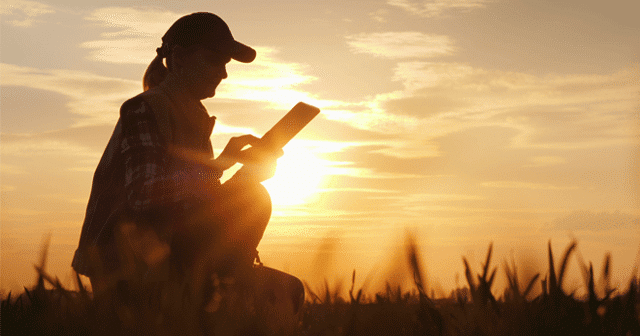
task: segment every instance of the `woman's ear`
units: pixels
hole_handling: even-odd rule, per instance
[[[170,71],[177,70],[181,69],[184,65],[186,53],[186,49],[180,45],[176,45],[171,48],[170,54],[167,58],[167,67]]]

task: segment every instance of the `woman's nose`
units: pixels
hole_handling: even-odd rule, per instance
[[[226,69],[226,66],[222,66],[221,73],[222,79],[226,79],[228,76]]]

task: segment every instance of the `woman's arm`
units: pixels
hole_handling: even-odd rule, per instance
[[[171,166],[171,159],[166,141],[162,137],[153,113],[150,107],[142,98],[131,100],[124,104],[121,110],[121,119],[124,137],[121,148],[124,159],[125,169],[125,187],[129,209],[136,213],[142,213],[152,211],[164,211],[181,208],[190,208],[203,197],[209,196],[210,190],[218,184],[221,173],[208,167],[196,164],[190,165],[182,165],[182,169],[174,171]]]

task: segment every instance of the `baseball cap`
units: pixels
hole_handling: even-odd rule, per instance
[[[175,44],[187,47],[194,45],[199,44],[208,49],[216,51],[228,56],[233,59],[245,63],[250,63],[256,58],[256,51],[252,48],[234,39],[228,26],[220,17],[214,14],[206,12],[197,12],[182,17],[175,22],[168,30],[162,38],[163,43],[163,47],[168,49]]]

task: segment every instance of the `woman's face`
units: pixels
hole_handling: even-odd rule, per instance
[[[178,73],[182,81],[193,96],[199,99],[204,99],[214,97],[216,89],[222,80],[227,78],[226,65],[231,59],[231,58],[214,51],[203,48],[196,48],[194,51],[187,53],[183,59],[182,66]]]

